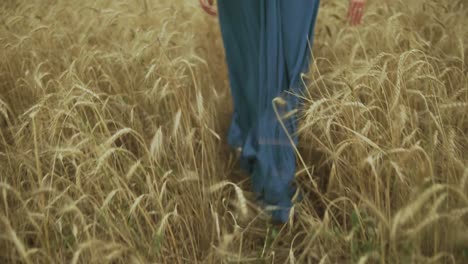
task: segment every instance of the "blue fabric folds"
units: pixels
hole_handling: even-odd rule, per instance
[[[320,0],[219,0],[218,5],[221,30],[228,65],[229,77],[234,106],[234,111],[228,137],[229,144],[234,148],[242,148],[241,159],[241,167],[251,175],[253,190],[264,204],[277,207],[272,212],[272,218],[276,221],[284,222],[288,220],[289,212],[292,205],[291,199],[295,191],[292,185],[296,169],[294,148],[279,121],[273,107],[273,98],[280,96],[285,101],[275,106],[282,116],[298,107],[298,98],[287,91],[297,94],[303,89],[301,74],[307,71],[310,63],[310,46],[313,40],[313,32]],[[295,115],[282,120],[293,140],[297,144]]]

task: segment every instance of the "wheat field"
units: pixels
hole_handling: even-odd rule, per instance
[[[347,1],[322,0],[312,51],[315,59],[309,72],[302,77],[308,88],[301,95],[300,122],[296,184],[304,195],[293,207],[293,217],[284,225],[273,225],[252,200],[248,177],[239,171],[236,157],[228,148],[225,138],[232,108],[222,44],[216,19],[206,16],[198,7],[198,1],[178,0],[82,0],[1,0],[0,9],[0,263],[468,263],[468,56],[468,3],[464,0],[422,0],[398,1],[370,0],[363,26],[351,27],[345,24]]]

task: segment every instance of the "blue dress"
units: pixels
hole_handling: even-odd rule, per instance
[[[240,161],[241,167],[251,175],[253,189],[259,200],[265,204],[274,206],[276,209],[272,211],[272,217],[275,221],[286,222],[292,205],[291,199],[296,189],[292,186],[296,168],[295,152],[292,144],[297,144],[295,115],[281,120],[293,141],[289,139],[277,116],[276,110],[281,116],[297,108],[299,99],[289,92],[299,94],[303,86],[300,75],[308,70],[315,23],[319,6],[319,0],[218,0],[219,19],[225,50],[231,90],[234,106],[234,111],[228,136],[228,143],[234,148],[242,148]],[[273,103],[273,99],[279,96],[284,99],[279,103]]]

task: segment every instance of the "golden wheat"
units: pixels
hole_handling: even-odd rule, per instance
[[[370,1],[364,25],[353,29],[342,19],[347,7],[345,1],[322,1],[313,49],[314,62],[309,73],[302,75],[307,88],[300,96],[304,106],[277,118],[300,115],[297,184],[302,195],[295,201],[290,222],[283,226],[272,225],[261,208],[254,203],[247,176],[240,173],[234,154],[229,152],[224,140],[231,111],[227,76],[219,30],[215,20],[205,16],[194,1],[173,0],[122,2],[109,0],[76,2],[61,0],[16,1],[8,0],[0,4],[0,263],[223,263],[227,262],[310,263],[463,263],[468,260],[468,238],[465,233],[468,223],[468,30],[467,26],[468,7],[463,0]],[[283,104],[279,97],[274,103]]]

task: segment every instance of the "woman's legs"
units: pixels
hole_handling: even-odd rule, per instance
[[[318,6],[316,0],[296,0],[292,1],[280,0],[219,0],[219,8],[221,28],[225,46],[234,105],[234,114],[229,136],[229,143],[235,147],[243,147],[241,162],[252,175],[253,189],[266,204],[281,207],[271,214],[276,221],[287,221],[294,189],[291,185],[295,174],[295,152],[288,137],[277,118],[272,102],[274,98],[282,95],[291,88],[296,92],[300,90],[300,74],[307,70],[309,62],[309,51],[308,40],[311,36]],[[290,96],[284,96],[288,104],[278,106],[281,113],[285,113],[297,107],[297,98]],[[294,134],[296,125],[294,120],[284,120],[289,134]]]
[[[243,148],[245,143],[246,137],[256,118],[255,112],[258,99],[258,94],[255,90],[258,85],[258,60],[259,39],[258,35],[259,29],[258,6],[258,2],[249,0],[220,0],[218,4],[219,12],[219,18],[221,26],[221,31],[224,43],[232,96],[234,105],[234,111],[229,132],[228,139],[230,145],[235,148],[239,147]]]
[[[253,175],[254,187],[256,191],[263,194],[263,200],[266,204],[279,206],[279,209],[272,212],[273,219],[283,222],[287,221],[291,204],[291,199],[295,190],[292,185],[296,169],[295,152],[292,144],[296,144],[296,123],[295,116],[282,120],[287,132],[283,128],[274,110],[276,108],[281,116],[297,108],[297,98],[283,93],[288,90],[297,93],[303,89],[300,75],[308,70],[310,56],[309,41],[312,37],[318,5],[318,1],[312,0],[296,0],[292,1],[280,0],[263,0],[260,44],[260,102],[258,108],[260,114],[258,131],[259,145],[257,152],[255,169]],[[287,104],[273,105],[272,100],[281,95]],[[293,142],[289,140],[288,133],[293,138]]]

